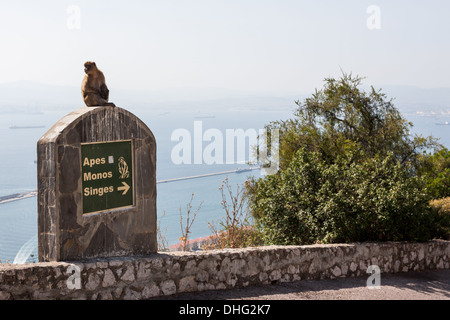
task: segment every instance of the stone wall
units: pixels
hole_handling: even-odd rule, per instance
[[[189,252],[160,253],[139,257],[105,258],[73,263],[63,262],[50,262],[21,265],[0,264],[0,299],[146,299],[163,295],[170,295],[178,293],[218,289],[228,289],[256,285],[311,279],[321,279],[343,277],[368,276],[366,272],[369,265],[377,265],[383,273],[390,273],[450,268],[450,241],[439,241],[423,243],[374,243],[298,246],[273,246],[253,248]]]

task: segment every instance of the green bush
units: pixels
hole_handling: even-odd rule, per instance
[[[427,190],[434,199],[441,199],[446,197],[450,197],[450,151],[444,147],[435,151],[434,154],[425,154],[420,156],[419,163],[419,174],[425,177],[427,184]]]
[[[405,164],[401,165],[392,154],[380,159],[376,157],[368,158],[354,162],[352,153],[336,158],[333,164],[326,163],[318,152],[307,151],[303,148],[297,151],[288,168],[275,175],[268,176],[253,183],[249,188],[251,208],[258,226],[263,232],[266,243],[284,245],[297,244],[378,241],[422,241],[430,239],[434,221],[429,206],[429,197],[424,188],[424,180],[411,174],[413,170]]]

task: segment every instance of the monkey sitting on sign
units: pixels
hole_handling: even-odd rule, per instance
[[[110,106],[115,107],[115,103],[108,102],[109,94],[109,90],[106,84],[104,75],[102,71],[97,68],[95,62],[88,61],[84,65],[84,70],[86,74],[83,80],[81,89],[84,102],[88,107],[99,106]]]

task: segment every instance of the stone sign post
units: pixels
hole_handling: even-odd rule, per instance
[[[125,256],[150,254],[157,251],[156,234],[156,141],[150,129],[138,118],[126,110],[116,107],[85,107],[74,111],[57,122],[38,142],[37,148],[38,158],[38,247],[39,261],[70,261],[101,257]]]

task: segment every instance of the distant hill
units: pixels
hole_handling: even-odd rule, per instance
[[[396,107],[402,112],[407,113],[415,113],[419,111],[424,112],[429,112],[446,113],[450,114],[450,88],[435,88],[427,89],[411,86],[383,86],[382,90],[388,97],[395,98],[393,102]]]
[[[21,81],[3,84],[0,84],[0,111],[4,112],[10,110],[12,106],[15,111],[20,111],[25,108],[36,108],[45,106],[51,108],[64,107],[73,108],[81,98],[81,91],[68,86],[56,86],[33,82],[25,81]]]
[[[221,109],[227,108],[248,109],[266,109],[271,110],[279,108],[291,109],[295,107],[294,100],[302,99],[302,95],[281,93],[264,93],[264,94],[217,88],[175,88],[156,91],[134,90],[126,90],[110,88],[110,100],[120,106],[126,108],[151,108],[165,110],[183,110],[187,108],[206,109]],[[21,81],[12,83],[0,84],[0,113],[62,109],[72,110],[84,106],[81,95],[81,89],[77,87],[65,86],[58,86],[26,81]]]
[[[125,90],[110,88],[110,100],[123,108],[151,108],[165,110],[185,110],[191,108],[198,110],[206,109],[210,111],[216,110],[240,110],[244,109],[259,110],[294,110],[296,106],[294,100],[303,100],[312,94],[308,93],[276,92],[250,92],[217,88],[177,88],[154,91],[136,90]],[[80,87],[60,86],[25,81],[0,84],[0,113],[19,112],[39,112],[45,110],[65,109],[69,111],[85,105],[83,104]],[[390,98],[394,98],[394,104],[403,113],[415,113],[419,111],[445,113],[450,113],[450,88],[440,88],[426,89],[410,86],[373,86],[381,89]]]

